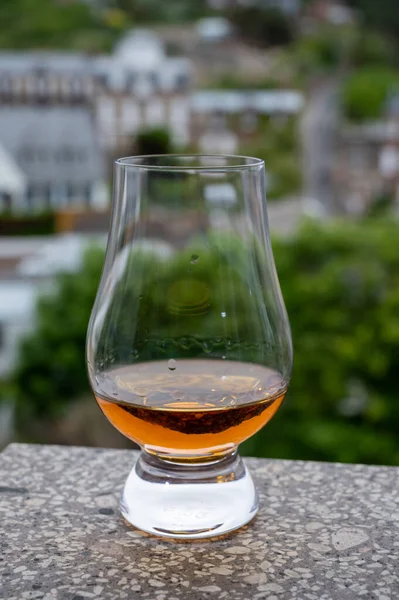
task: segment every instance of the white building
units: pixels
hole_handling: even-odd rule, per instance
[[[90,245],[96,244],[105,247],[106,235],[88,235],[70,234],[47,237],[36,237],[22,238],[4,237],[0,238],[0,380],[7,377],[15,366],[18,347],[21,340],[35,325],[35,313],[37,297],[44,291],[52,289],[55,276],[60,272],[76,272],[80,268],[86,248]]]
[[[116,154],[130,151],[134,135],[142,128],[158,126],[168,127],[176,144],[186,144],[189,139],[189,89],[191,78],[190,62],[187,58],[167,57],[162,43],[150,30],[135,30],[124,37],[111,55],[87,56],[83,54],[55,52],[0,52],[0,144],[19,172],[26,182],[26,189],[21,202],[16,202],[13,206],[27,210],[33,210],[74,206],[96,207],[97,199],[104,195],[101,189],[106,171],[105,167]]]
[[[97,79],[101,84],[95,105],[96,117],[103,146],[108,149],[131,146],[132,136],[141,129],[147,127],[161,126],[169,129],[176,144],[185,144],[189,140],[189,109],[188,94],[191,81],[191,69],[189,60],[182,57],[167,57],[162,43],[150,30],[133,30],[117,46],[113,55],[97,59],[95,65]]]
[[[304,98],[303,94],[294,90],[276,90],[254,91],[249,92],[238,90],[206,90],[193,93],[190,104],[191,108],[191,140],[203,152],[232,154],[238,151],[241,142],[250,138],[258,132],[259,119],[263,116],[281,116],[285,117],[298,114],[304,106]]]
[[[103,178],[103,167],[101,154],[92,117],[87,107],[54,105],[45,107],[24,105],[7,105],[0,107],[0,142],[12,157],[22,178],[26,183],[17,202],[12,205],[15,210],[38,210],[55,209],[70,206],[82,206],[89,207],[95,205],[97,189]]]

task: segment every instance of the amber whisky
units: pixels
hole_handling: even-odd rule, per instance
[[[283,378],[274,370],[254,364],[220,360],[178,360],[174,361],[155,361],[112,370],[105,373],[99,378],[96,398],[101,409],[112,424],[123,434],[150,452],[170,457],[191,459],[217,456],[224,454],[255,433],[273,417],[284,398],[287,385]]]

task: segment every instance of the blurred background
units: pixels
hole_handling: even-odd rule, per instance
[[[111,199],[112,160],[119,155],[176,152],[236,153],[265,158],[269,209],[275,259],[293,331],[295,363],[291,389],[281,410],[265,429],[244,445],[243,453],[261,456],[399,465],[399,425],[398,396],[399,344],[399,5],[396,0],[117,0],[1,0],[0,11],[0,448],[12,440],[121,447],[130,444],[107,423],[89,392],[84,355],[86,328],[102,268]]]

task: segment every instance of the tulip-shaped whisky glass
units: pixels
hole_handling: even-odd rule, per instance
[[[127,521],[141,530],[160,536],[179,538],[204,538],[229,532],[249,522],[258,510],[258,499],[251,476],[237,452],[238,445],[261,429],[276,413],[286,394],[292,366],[291,334],[273,260],[268,227],[263,160],[238,156],[164,155],[121,158],[115,164],[113,208],[104,268],[88,330],[87,361],[90,383],[100,408],[115,428],[141,447],[141,453],[126,482],[121,499],[121,512]]]

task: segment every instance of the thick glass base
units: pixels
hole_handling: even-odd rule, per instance
[[[143,451],[127,479],[121,498],[121,512],[125,519],[134,526],[146,532],[159,536],[188,539],[208,538],[230,532],[249,522],[255,515],[258,509],[258,498],[252,479],[243,462],[236,452],[214,463],[198,464],[171,463]]]

